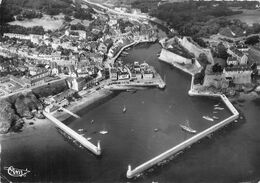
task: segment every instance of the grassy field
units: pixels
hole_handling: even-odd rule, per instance
[[[244,12],[242,14],[238,14],[227,17],[229,19],[239,19],[243,22],[245,22],[249,25],[252,25],[254,23],[260,23],[260,10],[256,9],[257,10],[248,10],[242,9],[232,8],[232,10],[240,10]]]
[[[36,18],[28,20],[20,21],[14,21],[9,23],[9,24],[14,25],[18,25],[26,27],[41,26],[46,30],[56,30],[60,28],[63,25],[64,21],[64,15],[60,15],[62,14],[56,16],[50,17],[49,15],[45,15],[41,18]]]

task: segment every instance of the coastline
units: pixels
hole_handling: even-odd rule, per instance
[[[38,119],[34,118],[29,120],[25,119],[25,123],[21,131],[17,132],[10,132],[6,134],[0,134],[1,140],[9,139],[14,138],[19,138],[23,136],[27,136],[31,134],[37,133],[43,128],[48,128],[56,126],[48,119],[47,118],[43,119]],[[103,90],[96,91],[83,97],[77,101],[71,102],[71,103],[66,109],[70,110],[72,112],[76,113],[81,110],[88,107],[90,108],[95,107],[95,104],[105,99],[113,94],[114,93],[110,91],[105,89],[101,89]],[[67,113],[63,111],[64,112],[57,112],[57,111],[53,113],[53,116],[60,120],[60,121],[64,121],[70,118],[72,116]],[[35,123],[32,125],[28,124],[31,122]]]

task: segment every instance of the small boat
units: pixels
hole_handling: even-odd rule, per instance
[[[91,124],[95,123],[94,122],[93,118],[91,121]]]
[[[214,107],[215,110],[224,110],[224,108],[220,107]]]
[[[214,119],[219,119],[219,117],[215,116],[211,117]]]
[[[214,119],[208,116],[203,116],[203,118],[209,121],[214,121]]]
[[[93,138],[89,137],[87,139],[88,141],[92,139]]]
[[[83,132],[83,129],[78,129],[79,132]]]
[[[122,111],[124,113],[128,110],[126,108],[125,105]]]
[[[234,120],[235,123],[239,122],[237,121],[239,120]]]
[[[133,92],[133,93],[137,91],[136,89],[127,89],[127,92]]]
[[[108,131],[103,130],[99,132],[99,133],[103,135],[108,133]]]
[[[128,52],[124,51],[123,50],[122,54],[126,55],[130,54]]]
[[[219,102],[218,104],[215,104],[214,107],[218,107],[219,106]]]
[[[156,128],[155,127],[154,132],[158,132],[159,130],[160,129]]]
[[[180,123],[180,127],[185,131],[190,132],[188,133],[193,133],[193,134],[197,133],[197,131],[193,129],[189,126],[189,122],[190,121],[186,120],[186,127],[185,125],[181,125]]]

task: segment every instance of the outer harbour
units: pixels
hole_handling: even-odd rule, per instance
[[[40,129],[35,129],[35,138],[28,137],[23,139],[23,144],[19,145],[19,134],[10,141],[3,141],[2,152],[6,154],[3,158],[8,166],[11,162],[15,165],[29,168],[33,172],[34,176],[28,176],[27,179],[32,181],[67,180],[67,181],[74,180],[82,181],[87,180],[101,182],[106,179],[109,182],[126,182],[125,174],[129,163],[136,166],[161,153],[180,142],[191,136],[179,129],[179,124],[188,118],[191,122],[192,127],[198,130],[202,130],[212,125],[211,122],[202,119],[202,115],[210,115],[215,104],[219,103],[218,100],[202,97],[189,97],[188,92],[190,85],[190,77],[178,70],[172,69],[166,64],[159,62],[156,56],[160,48],[159,44],[145,45],[141,45],[129,51],[130,54],[124,58],[125,62],[140,60],[145,60],[156,68],[162,76],[166,76],[167,89],[163,90],[153,89],[139,91],[135,93],[127,92],[122,93],[112,98],[103,104],[97,106],[92,109],[83,109],[76,113],[83,118],[76,120],[72,117],[64,122],[77,131],[80,128],[86,129],[85,136],[93,137],[91,141],[95,142],[100,138],[102,149],[105,151],[101,158],[96,159],[92,154],[86,152],[64,139],[57,131],[52,124]],[[154,181],[159,181],[168,182],[177,179],[177,181],[184,177],[181,170],[188,167],[193,166],[192,170],[196,173],[195,168],[200,170],[204,169],[208,169],[209,173],[203,177],[209,179],[215,175],[219,175],[220,171],[213,173],[215,169],[219,169],[220,165],[216,160],[227,156],[224,152],[219,154],[212,160],[212,152],[224,144],[224,148],[229,155],[228,149],[232,142],[228,140],[224,142],[226,138],[234,138],[233,140],[239,140],[240,136],[232,136],[243,124],[243,120],[227,128],[220,131],[209,140],[204,140],[199,144],[194,146],[188,151],[172,161],[168,163],[162,168],[157,168],[147,176],[145,175],[136,180],[149,182]],[[244,166],[248,160],[244,159],[242,164],[235,161],[236,157],[229,161],[237,166],[234,171],[238,173],[249,168],[248,166]],[[231,115],[227,110],[219,112],[220,120]],[[51,165],[54,166],[51,174],[48,175],[44,174],[45,168]],[[23,155],[33,156],[30,161],[25,157],[14,152],[24,149]],[[237,157],[241,157],[245,152],[238,147],[232,147],[240,149],[237,153]],[[211,170],[205,167],[214,161],[216,166]],[[100,130],[108,130],[108,135],[102,135],[97,132]],[[61,176],[66,172],[73,172],[75,176]],[[123,114],[121,109],[125,104],[127,108],[127,112]],[[228,177],[230,181],[235,180],[238,174],[233,177]],[[203,175],[194,175],[197,180]],[[17,157],[17,163],[13,162],[13,157]],[[102,116],[100,115],[100,111],[107,111]],[[12,149],[7,156],[6,149]],[[153,131],[156,127],[160,130],[157,132]],[[205,163],[202,167],[199,160]],[[37,134],[37,130],[41,130],[41,134]],[[89,123],[94,118],[94,124]],[[248,173],[240,174],[245,177]],[[65,151],[64,156],[60,151]],[[253,170],[253,174],[257,172]],[[221,172],[225,175],[225,171]],[[14,146],[13,143],[18,145]]]

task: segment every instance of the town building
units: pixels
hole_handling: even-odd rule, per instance
[[[237,58],[239,65],[246,65],[248,63],[248,59],[247,55],[240,51],[236,48],[234,47],[230,47],[232,48],[228,48],[227,53],[231,55],[233,57]]]
[[[110,71],[110,79],[113,80],[118,80],[118,78],[117,69],[115,68],[111,68]]]
[[[251,81],[252,69],[250,67],[246,66],[235,66],[231,67],[228,67],[224,68],[223,73],[226,79],[231,80],[233,83],[238,84],[246,84],[251,83]]]
[[[238,65],[239,63],[237,59],[237,57],[228,57],[227,60],[227,64],[228,66],[233,65]]]
[[[34,86],[36,86],[41,85],[45,83],[45,78],[49,76],[50,76],[51,72],[50,74],[50,71],[46,70],[48,71],[44,71],[33,76],[31,76],[30,81],[31,81],[31,85]]]

